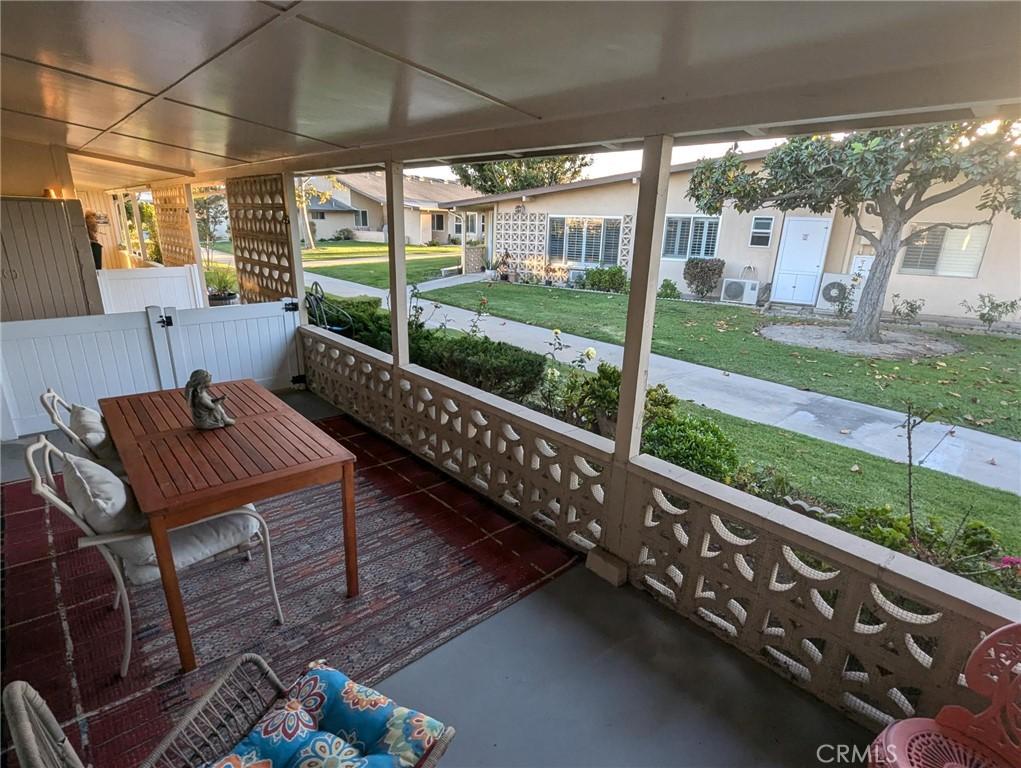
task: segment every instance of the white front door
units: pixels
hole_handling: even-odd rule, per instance
[[[815,304],[819,281],[822,272],[831,225],[831,219],[813,218],[788,218],[785,222],[771,292],[771,301],[786,303],[811,305]]]

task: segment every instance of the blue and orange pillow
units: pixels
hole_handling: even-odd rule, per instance
[[[232,752],[214,764],[213,768],[413,768],[430,750],[444,730],[443,724],[419,712],[398,706],[386,696],[353,681],[337,670],[316,661],[291,687],[283,698],[279,699]]]

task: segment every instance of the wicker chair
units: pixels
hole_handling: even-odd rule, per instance
[[[85,768],[74,751],[49,708],[38,692],[24,681],[14,681],[4,688],[2,696],[4,715],[8,724],[12,742],[21,768]]]
[[[256,654],[244,654],[236,659],[140,766],[140,768],[184,768],[213,763],[231,751],[248,733],[270,708],[275,700],[286,693],[287,689],[264,660]],[[434,768],[447,749],[456,731],[448,726],[415,768]]]

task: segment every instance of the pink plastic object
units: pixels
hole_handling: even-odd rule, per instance
[[[972,652],[965,669],[965,681],[969,688],[990,701],[989,706],[977,715],[960,706],[945,706],[934,719],[914,718],[897,722],[887,727],[875,740],[870,749],[870,767],[875,768],[1021,768],[1021,623],[1015,623],[991,632]]]

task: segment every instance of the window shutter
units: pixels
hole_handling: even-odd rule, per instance
[[[945,229],[937,271],[941,276],[975,277],[978,273],[988,237],[989,225],[981,225],[963,229]]]
[[[925,233],[907,246],[900,270],[935,275],[944,238],[947,232],[946,227],[938,227]]]
[[[586,262],[597,263],[601,260],[603,225],[603,220],[599,218],[585,219],[585,228],[586,232],[584,250],[584,259]]]
[[[565,228],[565,219],[559,216],[553,217],[549,217],[549,257],[563,260],[564,256]]]
[[[703,249],[706,231],[706,219],[695,219],[692,225],[692,230],[691,245],[689,257],[694,258],[700,258],[704,256]]]
[[[618,264],[619,254],[621,219],[604,219],[604,225],[602,255],[601,263],[611,265]]]
[[[582,261],[583,255],[584,225],[584,219],[574,218],[566,219],[566,245],[565,252],[568,260],[575,261]]]
[[[678,256],[677,244],[678,226],[680,220],[676,217],[667,217],[663,243],[663,256]]]

